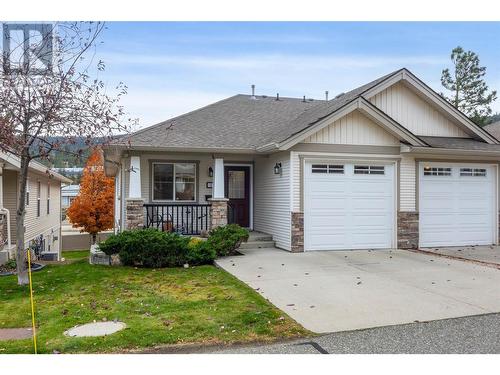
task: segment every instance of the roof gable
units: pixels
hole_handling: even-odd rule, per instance
[[[477,125],[464,114],[453,106],[444,98],[432,89],[407,69],[403,69],[395,73],[390,77],[379,84],[370,88],[362,94],[365,98],[369,99],[399,82],[402,82],[409,87],[423,99],[432,105],[436,109],[443,114],[465,133],[475,138],[491,144],[500,144],[498,140],[486,131]]]
[[[306,138],[302,143],[329,144],[373,145],[380,146],[400,146],[400,139],[389,133],[380,126],[363,114],[360,110],[356,109],[341,118],[334,121],[322,129]]]
[[[417,136],[429,136],[458,137],[469,138],[474,135],[470,130],[454,121],[444,114],[434,105],[425,100],[411,89],[404,81],[400,81],[369,98],[369,101],[379,108]]]

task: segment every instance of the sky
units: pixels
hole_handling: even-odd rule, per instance
[[[238,22],[234,23],[224,22],[109,22],[97,54],[106,64],[106,70],[101,78],[110,86],[122,81],[128,86],[128,95],[121,101],[129,115],[139,119],[139,128],[146,127],[239,93],[250,94],[252,84],[256,85],[257,95],[274,95],[323,99],[328,89],[330,98],[405,66],[437,91],[442,91],[440,80],[442,68],[451,67],[450,52],[456,45],[478,53],[482,65],[487,67],[486,80],[491,89],[500,89],[500,49],[498,45],[500,22],[437,23],[395,22]],[[492,107],[500,113],[500,99]]]

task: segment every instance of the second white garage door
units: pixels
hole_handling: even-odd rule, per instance
[[[496,177],[495,168],[490,165],[482,165],[421,162],[419,166],[419,243],[421,247],[448,246],[480,245],[493,244],[495,240],[496,216]]]
[[[336,161],[320,162],[305,162],[304,185],[304,250],[328,250],[392,248],[394,240],[394,164],[377,164],[364,162],[354,163],[344,163]]]

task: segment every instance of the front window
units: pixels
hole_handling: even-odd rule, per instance
[[[195,201],[196,173],[196,163],[153,163],[153,201]]]

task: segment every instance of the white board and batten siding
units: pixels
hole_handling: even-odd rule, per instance
[[[399,146],[400,141],[365,116],[360,112],[356,110],[337,120],[320,130],[316,133],[306,138],[302,143],[333,144],[367,145],[388,146]]]
[[[291,230],[290,195],[290,154],[287,152],[277,154],[273,154],[268,158],[260,158],[256,159],[254,176],[254,191],[256,197],[254,207],[254,230],[264,232],[272,235],[277,247],[287,250],[291,249],[291,240],[290,236]],[[274,167],[276,163],[281,163],[282,167],[282,171],[281,175],[274,174]]]
[[[427,136],[462,137],[470,137],[459,126],[431,105],[402,83],[397,83],[378,93],[369,99],[372,103],[406,128],[416,135]]]

